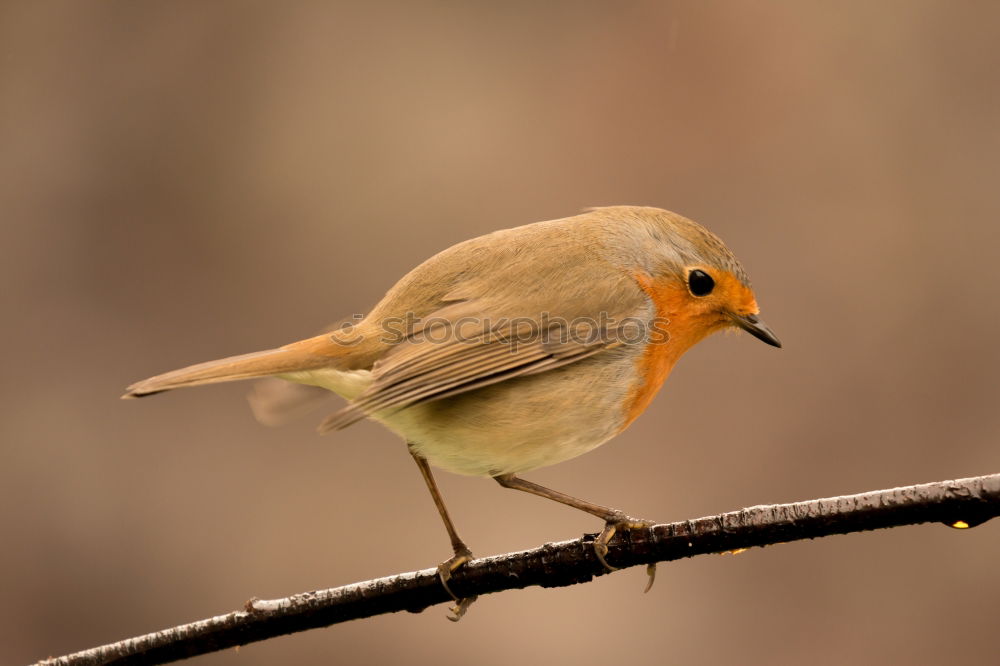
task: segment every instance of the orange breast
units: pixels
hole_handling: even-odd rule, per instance
[[[650,298],[654,306],[659,330],[666,330],[667,335],[658,334],[654,331],[646,348],[637,363],[639,381],[633,389],[625,404],[626,412],[622,431],[647,408],[682,354],[712,331],[711,327],[698,319],[687,305],[691,298],[685,286],[674,281],[660,281],[643,274],[637,274],[633,277]]]

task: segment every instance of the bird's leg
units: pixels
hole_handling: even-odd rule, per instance
[[[605,560],[608,550],[607,545],[619,529],[642,528],[652,526],[654,522],[630,517],[619,510],[588,502],[563,493],[517,477],[511,473],[492,477],[503,487],[523,491],[561,503],[598,517],[605,521],[605,527],[595,541],[594,546],[596,557],[607,570],[612,571],[617,570]],[[651,588],[655,575],[655,564],[647,565],[649,580],[646,591]]]
[[[438,575],[443,586],[450,596],[457,602],[451,609],[452,614],[449,619],[457,622],[464,614],[477,597],[458,598],[447,584],[453,571],[472,559],[472,553],[459,536],[446,508],[433,476],[428,462],[410,448],[410,452],[418,466],[430,492],[450,538],[454,554],[452,557],[438,565]]]

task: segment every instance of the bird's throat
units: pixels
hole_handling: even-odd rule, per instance
[[[687,289],[673,281],[659,281],[638,273],[635,277],[638,284],[649,297],[654,307],[658,325],[667,332],[666,336],[654,334],[637,361],[637,381],[625,403],[626,409],[622,430],[628,427],[649,405],[669,375],[671,370],[682,355],[695,344],[718,328],[707,324],[699,317],[692,315],[685,306],[689,300]]]

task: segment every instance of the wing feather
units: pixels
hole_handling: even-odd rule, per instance
[[[548,335],[535,334],[529,338],[524,337],[525,327],[515,326],[481,331],[479,335],[455,340],[434,342],[425,338],[413,338],[399,345],[373,368],[374,382],[364,393],[344,408],[327,418],[320,426],[321,432],[343,428],[374,413],[399,410],[413,405],[453,396],[517,377],[539,373],[573,363],[621,344],[615,328],[593,329],[582,335],[565,330],[547,330]]]

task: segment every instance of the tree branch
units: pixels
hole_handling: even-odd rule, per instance
[[[620,568],[818,537],[937,521],[955,527],[973,527],[1000,514],[1000,474],[983,476],[789,504],[758,506],[709,517],[633,530],[616,537],[609,546],[608,560]],[[430,606],[452,601],[438,580],[436,568],[417,571],[268,601],[251,599],[242,610],[40,662],[45,665],[160,664],[286,634],[401,610],[419,612]],[[473,560],[455,572],[449,583],[457,595],[475,596],[531,586],[556,587],[582,583],[608,573],[599,563],[592,548],[594,534],[580,539],[547,544],[539,548]]]

